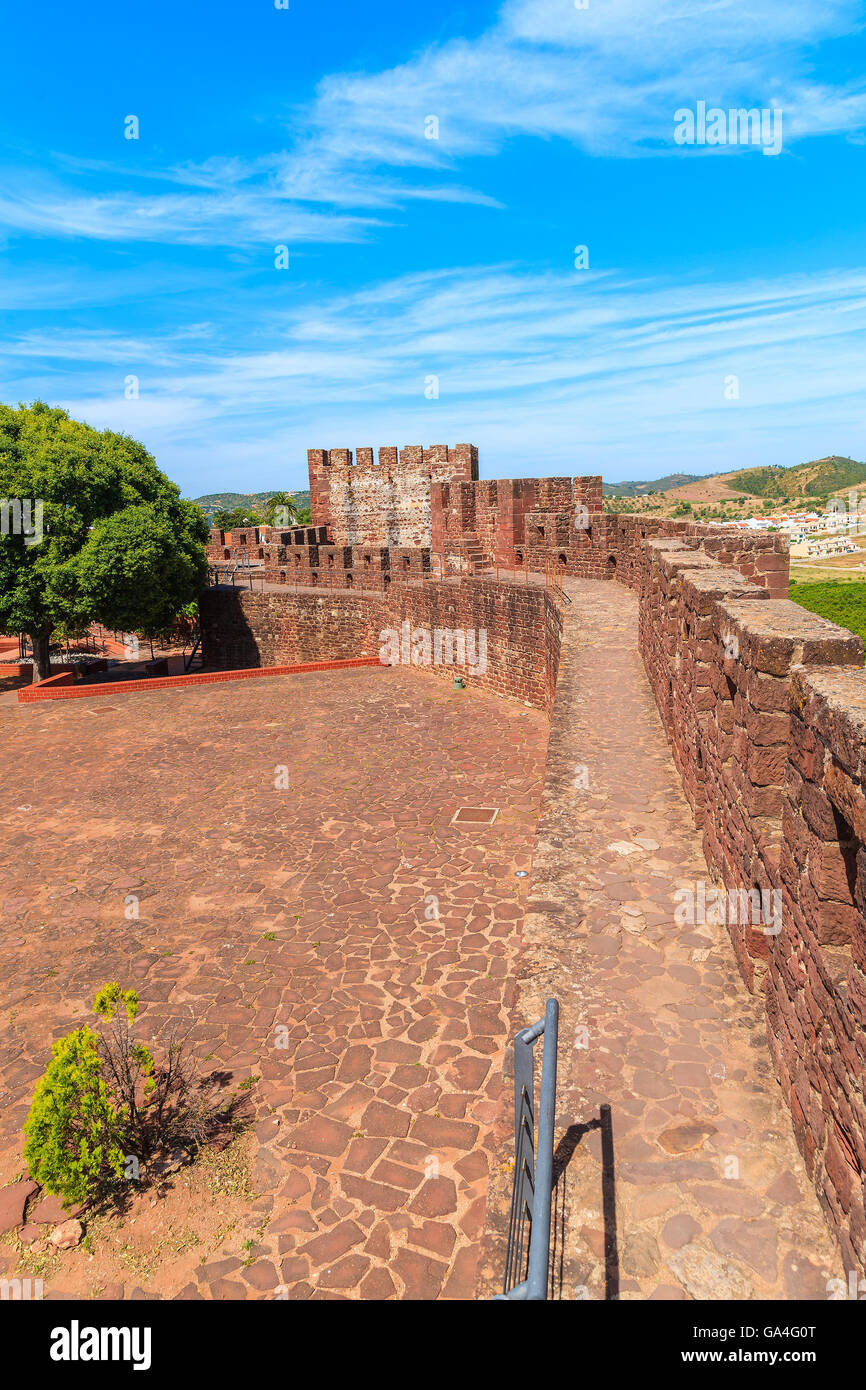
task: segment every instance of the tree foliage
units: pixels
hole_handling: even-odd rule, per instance
[[[266,500],[265,511],[267,524],[271,526],[280,525],[294,526],[300,511],[297,503],[290,494],[283,491],[274,494]]]
[[[225,531],[241,528],[245,526],[262,526],[266,524],[264,518],[257,509],[248,507],[236,507],[231,509],[223,509],[214,513],[212,520],[215,527]]]
[[[84,1202],[113,1179],[119,1179],[123,1170],[123,1152],[119,1142],[123,1119],[101,1075],[98,1037],[87,1025],[56,1041],[52,1047],[52,1060],[37,1087],[25,1127],[26,1141],[24,1155],[31,1174],[49,1193],[60,1196],[66,1203]]]
[[[808,610],[819,615],[861,637],[866,641],[866,583],[859,581],[828,580],[815,582],[790,582],[789,587],[789,598]]]
[[[30,634],[41,678],[48,673],[48,642],[52,631],[78,631],[97,620],[109,627],[151,633],[165,628],[183,606],[195,600],[206,580],[207,522],[198,506],[181,498],[178,488],[161,472],[144,446],[126,435],[107,430],[101,432],[70,418],[66,411],[40,403],[14,408],[0,404],[0,498],[41,501],[43,535],[37,544],[22,535],[0,535],[0,631]]]

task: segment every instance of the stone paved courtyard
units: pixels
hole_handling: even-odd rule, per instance
[[[52,1039],[83,1021],[95,988],[113,977],[140,990],[146,1031],[190,1022],[204,1068],[226,1071],[256,1110],[251,1242],[240,1225],[215,1248],[176,1256],[148,1284],[130,1279],[111,1291],[133,1297],[468,1298],[498,1291],[510,1186],[511,1106],[506,1047],[511,1028],[540,1016],[548,993],[562,1001],[552,1296],[565,1299],[827,1299],[827,1280],[846,1277],[800,1158],[765,1045],[762,1002],[744,989],[723,927],[674,924],[675,891],[709,878],[695,830],[636,649],[636,598],[620,585],[572,580],[554,725],[534,711],[414,672],[368,669],[28,707],[0,701],[6,761],[3,796],[0,1094],[0,1185],[20,1171],[20,1127]],[[90,1293],[81,1261],[58,1274],[54,1296]],[[493,826],[451,823],[459,806],[500,808]],[[612,1162],[604,1163],[601,1106],[612,1108]],[[138,921],[123,915],[130,893],[140,900]],[[0,1245],[0,1273],[10,1269],[12,1245]],[[290,787],[276,790],[275,771],[286,765]],[[514,870],[533,867],[528,893]]]
[[[253,1175],[257,1239],[243,1249],[239,1229],[203,1263],[195,1251],[168,1261],[147,1287],[126,1280],[126,1296],[273,1297],[281,1286],[289,1297],[471,1297],[486,1193],[489,1139],[501,1096],[507,996],[514,977],[522,912],[516,868],[528,867],[541,790],[548,721],[535,711],[401,669],[365,669],[23,707],[7,700],[0,708],[5,764],[2,797],[2,941],[0,945],[0,1186],[22,1169],[20,1129],[53,1039],[85,1021],[95,990],[111,978],[140,992],[142,1032],[157,1032],[175,1020],[192,1024],[203,1069],[227,1071],[232,1089],[251,1078],[260,1147]],[[87,1297],[86,1264],[70,1260],[46,1292]],[[493,826],[451,824],[460,806],[500,808]],[[139,919],[126,918],[129,894],[139,898]],[[274,788],[280,766],[289,768],[289,788]],[[8,1272],[13,1246],[3,1244],[0,1259]]]

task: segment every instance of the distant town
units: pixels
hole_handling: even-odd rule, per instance
[[[723,521],[709,521],[710,526],[724,526],[745,531],[783,531],[789,536],[791,559],[819,558],[827,556],[856,553],[860,548],[852,537],[866,534],[866,504],[861,509],[859,503],[845,504],[839,499],[831,499],[836,505],[821,511],[796,511],[757,515]]]

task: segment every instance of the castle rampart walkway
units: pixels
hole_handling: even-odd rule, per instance
[[[726,930],[722,925],[676,924],[677,890],[695,893],[710,877],[637,649],[637,598],[619,583],[569,581],[572,606],[566,619],[543,802],[524,929],[515,1026],[539,1018],[549,993],[561,1002],[555,1215],[555,1298],[828,1299],[828,1280],[846,1277],[799,1154],[765,1042],[763,999],[751,996],[741,981]],[[497,1291],[508,1206],[510,1137],[506,1120],[488,1208],[481,1295]],[[614,1162],[604,1176],[599,1110],[611,1106]]]

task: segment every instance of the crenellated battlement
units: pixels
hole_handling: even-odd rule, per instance
[[[377,453],[370,447],[308,450],[308,463],[313,524],[327,526],[331,540],[337,544],[429,547],[431,543],[431,487],[440,482],[475,481],[478,477],[478,449],[472,444],[453,445],[408,445],[398,450],[397,446],[382,446]]]
[[[308,449],[308,466],[312,477],[313,470],[330,469],[333,475],[341,471],[355,476],[370,470],[393,475],[423,474],[448,480],[464,479],[470,481],[478,478],[478,447],[470,444],[440,445],[426,447],[419,445],[407,445],[400,449],[396,446],[382,446],[376,451],[371,447],[324,449]]]

